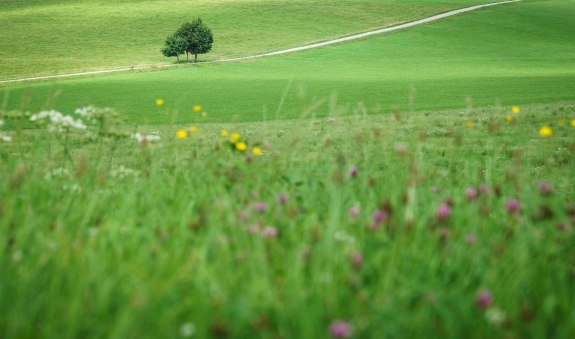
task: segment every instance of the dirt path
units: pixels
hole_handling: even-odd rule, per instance
[[[230,62],[254,59],[285,54],[297,52],[355,40],[375,35],[387,33],[443,19],[448,17],[465,13],[483,8],[517,2],[522,0],[509,0],[473,6],[450,11],[418,20],[394,26],[353,35],[341,38],[283,50],[249,56],[225,59],[211,61],[206,63]],[[181,66],[177,64],[162,65],[141,66],[82,72],[44,76],[40,76],[7,80],[0,80],[0,83],[10,83],[31,81],[38,80],[53,79],[102,74],[143,70]]]

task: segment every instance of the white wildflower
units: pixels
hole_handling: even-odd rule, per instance
[[[124,167],[125,166],[120,166],[120,167],[114,170],[112,170],[110,174],[112,177],[122,179],[129,176],[137,176],[139,173],[139,171]]]
[[[0,133],[0,141],[5,142],[10,142],[12,141],[12,137],[2,133]]]
[[[60,112],[53,110],[48,111],[43,111],[37,114],[31,116],[30,121],[34,122],[43,123],[47,123],[49,131],[54,132],[62,132],[71,129],[86,129],[86,127],[81,120],[75,120],[70,116],[65,115]]]
[[[95,112],[96,111],[94,107],[92,106],[89,106],[85,107],[79,108],[75,110],[75,114],[79,115],[83,117],[91,117]]]
[[[94,237],[98,235],[99,231],[100,230],[96,227],[90,227],[88,230],[88,234],[90,237]]]
[[[39,121],[46,119],[51,119],[52,116],[60,116],[63,114],[62,113],[52,110],[48,111],[42,111],[37,114],[35,114],[30,117],[30,121],[34,122]]]
[[[132,134],[132,138],[136,140],[140,143],[147,142],[153,142],[158,141],[161,139],[160,135],[156,134],[149,134],[141,133],[137,133],[133,135]]]
[[[12,259],[15,263],[19,263],[22,259],[23,255],[21,251],[19,250],[12,253]]]
[[[507,317],[504,311],[501,310],[497,308],[491,308],[486,311],[485,316],[488,322],[496,326],[500,326],[501,325],[506,321]]]
[[[71,185],[64,185],[62,188],[63,191],[77,192],[81,191],[81,186],[80,186],[77,184],[73,184]]]
[[[195,334],[196,329],[194,324],[190,322],[185,322],[187,323],[182,324],[179,331],[181,337],[190,337]]]
[[[356,239],[352,236],[347,233],[342,231],[339,231],[334,234],[334,238],[339,241],[342,242],[344,242],[350,244],[354,244],[356,241]]]
[[[47,179],[48,180],[54,178],[66,177],[70,177],[71,175],[70,171],[66,168],[56,168],[51,171],[47,173],[46,172],[45,179]]]

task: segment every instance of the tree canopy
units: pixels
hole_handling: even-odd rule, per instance
[[[213,35],[210,29],[204,24],[199,17],[191,22],[184,23],[178,30],[166,39],[165,46],[162,50],[163,54],[168,57],[175,56],[179,59],[179,55],[186,53],[186,60],[188,60],[188,54],[192,54],[195,56],[194,61],[198,62],[198,54],[204,54],[211,51],[213,42]]]
[[[165,43],[165,47],[161,50],[164,56],[171,57],[176,57],[179,62],[179,55],[184,54],[186,50],[186,41],[175,33],[166,38]]]

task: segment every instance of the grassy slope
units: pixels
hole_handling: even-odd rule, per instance
[[[503,117],[510,112],[493,108],[460,112],[422,112],[401,116],[399,121],[390,115],[201,126],[199,133],[185,140],[175,140],[176,126],[149,127],[162,133],[162,142],[142,148],[133,140],[108,141],[96,138],[94,133],[71,133],[70,140],[71,163],[62,157],[62,149],[54,136],[40,129],[8,133],[14,137],[13,144],[0,144],[0,274],[0,305],[0,333],[1,337],[84,338],[177,338],[182,324],[193,323],[197,337],[220,337],[224,333],[236,338],[327,338],[329,324],[336,319],[349,320],[359,338],[420,337],[539,337],[570,338],[575,331],[573,248],[575,233],[556,229],[557,223],[575,221],[574,181],[575,127],[557,125],[558,119],[575,120],[575,108],[555,105],[523,107],[515,123],[505,123]],[[232,152],[218,133],[222,127],[238,132],[265,149],[265,155],[247,163],[244,156]],[[474,305],[480,289],[488,289],[494,296],[493,307],[506,318],[499,324]],[[392,204],[394,213],[381,229],[370,229],[373,214],[385,202]],[[449,221],[441,223],[434,217],[437,206],[451,196],[454,210]],[[267,239],[248,231],[253,223],[278,227],[280,237]],[[490,192],[471,202],[465,199],[465,188],[485,183]],[[503,205],[509,198],[518,198],[523,208],[516,217],[506,213]],[[556,192],[542,197],[536,190],[540,181],[552,182]],[[556,133],[550,139],[539,138],[537,129],[549,123]],[[354,269],[351,254],[362,253],[363,266]],[[268,204],[266,213],[253,211],[259,200]],[[358,219],[348,217],[348,208],[360,206]],[[286,206],[275,202],[281,191],[289,196]],[[360,171],[355,180],[347,173],[352,165]],[[472,245],[466,242],[467,234],[474,234],[478,242]],[[394,151],[403,142],[405,154]],[[471,120],[474,126],[466,129],[464,121]]]
[[[183,22],[199,16],[213,29],[216,39],[213,52],[206,57],[212,59],[227,56],[248,55],[340,36],[426,16],[453,8],[486,2],[482,0],[445,0],[441,1],[419,0],[398,1],[394,0],[363,0],[359,1],[341,0],[299,0],[295,1],[277,0],[257,1],[233,0],[109,1],[60,1],[0,1],[0,79],[14,78],[39,74],[49,74],[83,70],[168,62],[159,52],[165,37],[172,32]]]
[[[311,106],[335,92],[340,102],[348,104],[347,113],[362,109],[361,101],[369,113],[386,111],[393,107],[412,109],[465,107],[472,96],[474,105],[550,102],[573,99],[575,84],[575,45],[571,44],[575,23],[570,19],[575,13],[575,1],[533,1],[487,9],[397,33],[297,54],[249,62],[181,68],[157,72],[100,76],[92,78],[10,86],[9,107],[37,110],[42,107],[67,110],[86,105],[113,106],[126,113],[131,121],[139,123],[155,123],[198,119],[190,113],[191,105],[201,103],[209,113],[207,121],[242,121],[301,116]],[[165,98],[171,112],[179,116],[167,116],[165,107],[159,110],[152,105],[156,97]],[[278,111],[278,104],[290,80],[283,107]],[[55,102],[46,103],[51,93],[60,93]],[[325,114],[327,104],[310,113]]]

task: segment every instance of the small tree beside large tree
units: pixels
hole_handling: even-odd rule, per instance
[[[184,54],[186,50],[186,41],[177,35],[173,34],[166,38],[165,43],[165,47],[161,50],[164,56],[171,57],[176,57],[179,63],[179,55]]]
[[[186,61],[189,61],[188,54],[194,54],[194,62],[198,62],[198,54],[204,54],[211,51],[213,42],[213,35],[210,29],[198,18],[191,22],[185,23],[173,34],[165,39],[165,47],[161,50],[164,55],[169,57],[176,56],[179,62],[179,55],[186,53]]]

